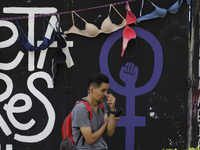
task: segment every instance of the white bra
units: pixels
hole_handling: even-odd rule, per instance
[[[109,13],[107,18],[103,21],[101,25],[101,29],[99,30],[96,26],[92,24],[87,22],[74,11],[72,11],[72,18],[73,24],[71,28],[67,31],[64,32],[64,34],[67,34],[72,33],[77,34],[88,37],[96,37],[98,34],[103,33],[109,34],[110,33],[120,29],[120,28],[124,28],[122,27],[126,26],[126,20],[117,10],[112,4],[110,4]],[[115,10],[120,16],[123,20],[121,24],[119,25],[117,25],[113,23],[112,22],[110,18],[111,6],[115,9]],[[75,26],[73,13],[75,14],[81,19],[85,22],[85,28],[86,29],[82,30],[79,29]]]

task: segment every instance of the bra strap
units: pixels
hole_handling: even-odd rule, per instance
[[[51,24],[45,16],[43,14],[43,30],[44,34],[43,32],[44,35],[42,36],[45,36],[45,19],[46,19],[48,23],[52,26],[53,30],[56,32],[52,25]],[[23,34],[28,41],[28,39],[26,35],[19,24],[17,18],[16,19],[17,25],[19,29],[20,32],[23,33]]]
[[[109,11],[109,15],[110,15],[111,9],[111,5],[110,3]]]
[[[43,37],[45,36],[45,18],[44,17],[45,17],[43,13]]]
[[[135,14],[132,13],[130,6],[127,0],[126,2],[126,7],[125,8],[131,18],[135,17]],[[131,14],[130,12],[131,10]]]
[[[86,23],[88,23],[74,11],[73,11],[76,15]]]
[[[144,4],[144,0],[142,0],[142,2],[140,12],[140,18],[142,16],[142,12]]]
[[[121,17],[123,19],[125,19],[117,10],[113,5],[112,3],[111,5],[115,10]]]
[[[74,11],[71,12],[73,25],[74,25],[74,14],[73,16]]]
[[[56,32],[55,28],[54,28],[47,18],[43,15],[46,20],[51,26],[55,32]],[[45,30],[45,26],[44,29]],[[44,24],[45,24],[45,23],[44,22]],[[46,31],[44,31],[44,32],[45,32]]]
[[[58,13],[57,18],[56,26],[54,27],[56,27],[56,31],[60,34],[60,15]]]
[[[147,1],[150,1],[153,6],[156,7],[157,7],[154,3],[149,0]]]
[[[58,14],[57,17],[57,21],[55,25],[55,28],[58,35],[64,34],[64,32],[61,32],[60,21],[60,14]]]
[[[127,52],[125,51],[123,52],[125,52],[128,59],[130,59],[134,57],[136,55],[137,51],[137,39],[135,39],[136,41],[136,49],[134,54],[130,57],[129,57]]]
[[[23,34],[28,41],[28,39],[26,35],[19,24],[17,18],[16,19],[17,25],[19,29],[20,32],[23,33]]]

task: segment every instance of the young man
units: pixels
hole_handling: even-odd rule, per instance
[[[115,103],[116,99],[112,94],[108,94],[107,91],[109,88],[109,80],[107,76],[101,73],[97,73],[92,76],[89,80],[88,84],[89,90],[87,97],[82,98],[89,103],[92,109],[92,119],[90,123],[88,112],[85,105],[83,103],[79,103],[73,108],[72,115],[72,132],[74,141],[76,142],[80,134],[82,134],[82,135],[77,145],[77,149],[80,150],[84,149],[85,150],[106,150],[109,148],[108,147],[102,136],[105,130],[107,135],[112,136],[115,131],[116,121],[120,120],[117,117],[115,121]],[[102,104],[103,103],[105,98],[107,98],[107,104],[109,105],[110,109],[111,110],[107,110],[105,104],[104,105],[104,113],[101,108],[98,104]],[[110,115],[108,118],[107,112],[110,111]]]

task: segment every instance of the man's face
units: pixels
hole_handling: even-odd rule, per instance
[[[107,83],[103,83],[99,86],[101,87],[95,88],[94,87],[93,93],[93,97],[95,100],[96,101],[99,103],[103,103],[105,98],[106,98],[107,94],[107,90],[109,89],[109,84]]]

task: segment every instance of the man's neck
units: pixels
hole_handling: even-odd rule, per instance
[[[98,104],[92,97],[89,93],[88,96],[86,98],[89,102],[92,107],[95,108]]]

